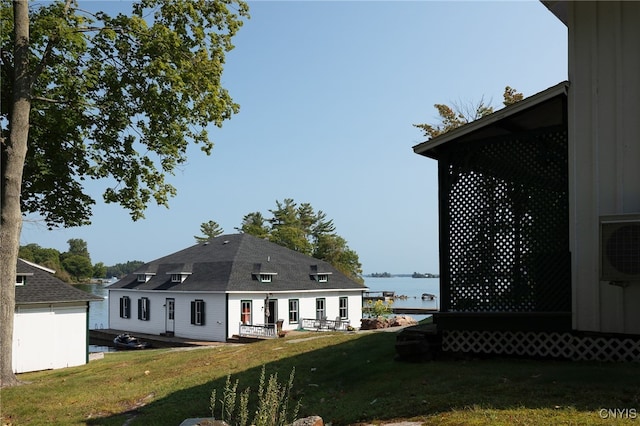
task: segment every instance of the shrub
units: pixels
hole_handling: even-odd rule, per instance
[[[290,393],[293,386],[293,381],[295,373],[295,368],[292,369],[288,382],[284,384],[279,384],[277,373],[272,374],[265,382],[265,368],[263,365],[259,382],[257,408],[251,425],[260,426],[283,426],[291,423],[296,419],[300,406],[300,400],[290,414]],[[226,380],[225,387],[222,392],[222,398],[217,401],[217,389],[213,390],[210,397],[210,407],[213,419],[218,412],[222,420],[233,426],[247,426],[249,419],[249,404],[250,388],[246,388],[240,395],[238,404],[236,406],[237,397],[238,379],[232,384],[230,374]]]
[[[381,300],[376,300],[375,303],[371,300],[367,300],[367,316],[371,318],[384,317],[386,318],[393,313],[392,305],[394,301],[390,300],[386,303]]]

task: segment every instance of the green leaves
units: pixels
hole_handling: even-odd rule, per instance
[[[25,167],[22,203],[23,212],[40,213],[49,226],[74,226],[88,223],[95,200],[84,192],[83,180],[108,178],[113,183],[103,194],[105,201],[120,204],[129,210],[133,220],[142,219],[146,206],[152,201],[166,206],[177,190],[164,180],[179,165],[185,163],[188,144],[200,144],[205,154],[210,154],[213,146],[206,129],[211,123],[219,127],[240,110],[221,83],[225,53],[233,48],[231,41],[248,16],[248,6],[240,0],[191,1],[147,0],[132,4],[131,13],[112,16],[97,10],[87,11],[79,9],[75,3],[58,1],[34,4],[31,9],[30,71],[32,87],[29,146]],[[2,52],[2,137],[11,129],[10,115],[13,83],[12,72],[12,37],[7,30],[0,37]],[[12,26],[11,2],[3,0],[1,17],[4,30]]]
[[[332,220],[327,219],[325,213],[321,211],[315,212],[312,206],[308,203],[296,204],[293,199],[286,199],[281,202],[276,200],[276,208],[268,211],[273,215],[273,219],[265,219],[260,212],[251,213],[244,216],[241,227],[235,229],[262,238],[266,238],[270,241],[288,248],[326,261],[357,282],[363,282],[361,265],[357,253],[349,248],[346,240],[335,233],[335,227]]]
[[[494,112],[493,107],[485,104],[484,99],[474,104],[468,104],[464,105],[458,104],[453,104],[453,107],[443,104],[434,104],[440,118],[440,124],[413,124],[413,126],[423,131],[424,136],[430,139],[445,133],[490,114]],[[509,86],[506,86],[503,96],[504,99],[503,104],[507,106],[517,102],[524,98],[523,94],[518,92]]]

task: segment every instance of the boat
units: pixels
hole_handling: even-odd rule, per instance
[[[423,301],[424,300],[435,300],[436,296],[433,294],[427,293],[423,293],[421,297]]]
[[[151,344],[148,342],[141,341],[127,333],[124,333],[119,335],[114,338],[113,342],[116,348],[123,349],[143,349],[150,348]]]

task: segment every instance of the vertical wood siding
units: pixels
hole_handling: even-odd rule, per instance
[[[633,283],[624,289],[599,281],[599,217],[603,215],[636,213],[640,211],[640,65],[640,2],[612,1],[608,2],[571,2],[569,21],[569,77],[571,84],[569,95],[570,212],[571,224],[574,328],[578,330],[640,334],[640,284]]]

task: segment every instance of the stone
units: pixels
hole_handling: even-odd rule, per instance
[[[309,416],[311,417],[302,418],[297,420],[292,423],[292,426],[322,426],[324,425],[323,420],[321,417],[317,416]]]

